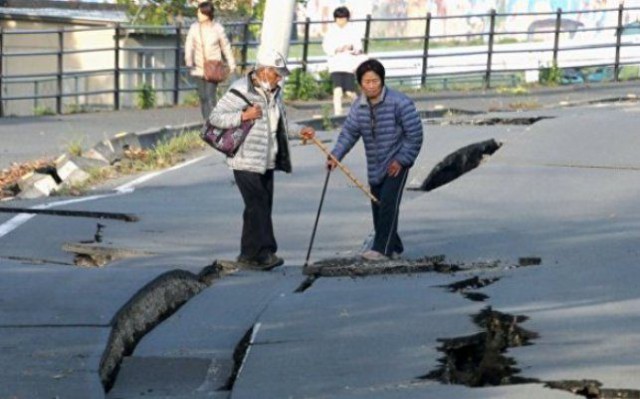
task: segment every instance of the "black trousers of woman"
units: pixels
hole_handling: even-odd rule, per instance
[[[274,171],[270,169],[263,174],[252,172],[234,170],[234,177],[243,199],[245,206],[243,217],[243,222],[240,259],[259,262],[268,256],[277,252],[277,245],[273,231],[272,216]]]
[[[378,185],[374,185],[370,186],[372,194],[380,201],[377,204],[372,202],[372,210],[375,232],[375,237],[372,249],[385,255],[390,257],[393,253],[400,254],[405,250],[398,234],[398,223],[399,209],[402,197],[403,190],[406,183],[409,169],[404,167],[399,175],[395,177],[386,176],[384,180]]]

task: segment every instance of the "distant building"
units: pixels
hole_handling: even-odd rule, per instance
[[[119,99],[121,107],[134,107],[136,95],[133,91],[145,82],[156,90],[156,105],[173,103],[174,71],[151,73],[151,69],[173,68],[176,64],[176,38],[174,29],[141,32],[134,30],[121,29],[116,38],[116,25],[128,22],[125,12],[110,4],[31,0],[0,0],[0,25],[3,30],[0,49],[2,53],[1,90],[3,115],[27,115],[50,110],[55,111],[57,106],[59,55],[60,45],[65,50],[62,59],[62,112],[78,112],[88,108],[112,109],[114,105],[116,46],[122,50],[118,51],[120,74],[119,85],[122,92]],[[28,98],[36,95],[49,97],[37,100]]]

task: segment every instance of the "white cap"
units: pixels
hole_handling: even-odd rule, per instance
[[[290,71],[287,67],[285,58],[282,54],[274,49],[270,48],[265,49],[261,48],[258,53],[256,59],[256,63],[255,68],[266,67],[274,68],[282,77],[289,75]]]

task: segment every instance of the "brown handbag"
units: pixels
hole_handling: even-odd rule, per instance
[[[226,80],[229,74],[229,68],[223,61],[215,60],[205,60],[203,70],[204,72],[203,77],[206,81],[214,83],[218,83],[222,82]]]
[[[206,57],[204,42],[202,32],[202,27],[200,24],[200,31],[202,51],[203,56],[204,60],[203,69],[203,79],[209,82],[214,83],[218,83],[222,82],[226,80],[228,76],[230,71],[228,65],[224,62],[220,60],[207,60]]]

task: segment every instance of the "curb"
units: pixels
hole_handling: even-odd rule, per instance
[[[55,161],[55,165],[45,172],[31,172],[23,176],[18,183],[19,191],[14,198],[23,199],[34,199],[48,196],[60,189],[85,182],[91,177],[90,170],[94,168],[105,167],[113,164],[122,158],[128,149],[153,149],[159,142],[170,139],[192,130],[199,130],[202,125],[199,121],[175,126],[169,125],[158,128],[153,128],[138,132],[122,132],[109,139],[100,142],[84,152],[82,156],[77,156],[66,153],[58,157]]]

